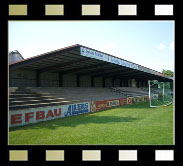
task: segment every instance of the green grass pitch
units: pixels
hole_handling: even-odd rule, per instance
[[[144,102],[142,103],[137,103],[135,104],[122,106],[103,111],[96,112],[54,120],[32,124],[26,126],[10,128],[9,131],[9,144],[12,145],[79,145],[173,145],[173,132],[174,128],[173,119],[173,104],[165,107],[149,108],[149,102]]]

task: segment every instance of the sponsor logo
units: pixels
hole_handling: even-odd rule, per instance
[[[76,104],[70,105],[69,104],[68,109],[65,113],[64,111],[64,115],[65,117],[69,116],[76,115],[84,113],[89,112],[89,104],[87,103],[83,103],[81,104]]]
[[[111,107],[120,105],[119,104],[119,100],[112,100],[114,101],[109,101],[109,106]]]
[[[92,112],[96,111],[96,108],[95,101],[91,101],[90,104],[90,111]]]
[[[19,126],[28,124],[32,123],[36,123],[41,121],[45,121],[54,119],[61,118],[69,116],[81,114],[90,112],[90,106],[89,102],[84,102],[86,103],[81,103],[66,105],[57,106],[41,108],[28,110],[23,110],[11,111],[9,115],[9,119],[10,127],[15,126]]]
[[[132,104],[132,98],[131,97],[126,100],[128,101],[127,104]]]
[[[25,123],[29,123],[35,121],[43,120],[48,119],[53,119],[57,117],[60,117],[61,115],[61,108],[52,110],[51,109],[47,111],[35,111],[22,113],[9,115],[11,116],[11,122],[10,120],[11,125],[13,125]]]
[[[98,109],[104,108],[107,108],[107,104],[100,104],[98,105],[97,106]]]

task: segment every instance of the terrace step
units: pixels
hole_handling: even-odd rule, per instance
[[[57,100],[53,99],[43,99],[39,100],[29,100],[19,101],[21,100],[17,101],[19,100],[11,101],[9,103],[10,107],[12,105],[18,105],[31,104],[41,103],[45,102],[43,103],[56,102],[54,101],[60,102],[67,101],[65,100],[59,100],[55,99]]]
[[[9,109],[10,111],[22,109],[37,108],[41,107],[52,106],[61,105],[64,103],[59,103],[61,102],[57,103],[53,102],[55,103],[45,103],[31,104],[19,105],[9,106]]]
[[[112,89],[108,88],[86,88],[58,87],[50,88],[52,87],[27,87],[25,88],[16,88],[10,89],[11,93],[9,93],[9,106],[10,110],[24,109],[29,108],[33,108],[49,106],[67,104],[79,103],[84,102],[102,100],[118,99],[119,98],[126,97],[126,95],[130,97],[135,96],[147,95],[147,93],[137,88],[136,89],[136,93],[132,91],[135,88],[123,88],[125,94],[114,92]]]

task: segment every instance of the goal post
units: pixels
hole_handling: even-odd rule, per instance
[[[173,100],[173,92],[170,85],[170,82],[159,82],[156,80],[148,80],[149,90],[149,99],[150,107],[154,107],[165,106],[172,104]]]

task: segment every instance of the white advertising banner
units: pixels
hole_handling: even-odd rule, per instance
[[[86,113],[90,112],[90,104],[89,102],[85,102],[83,103],[79,103],[66,105],[54,106],[37,108],[27,109],[21,110],[9,111],[9,127],[19,126],[26,125],[32,123],[36,123],[41,121],[45,121],[70,116]]]
[[[102,53],[89,49],[82,47],[81,46],[80,52],[82,56],[90,57],[91,58],[98,59],[104,61],[108,61],[108,55]]]
[[[83,57],[84,56],[92,58],[97,59],[108,62],[122,66],[128,67],[134,69],[149,73],[156,75],[158,75],[164,77],[165,77],[164,75],[160,73],[147,68],[133,63],[119,58],[115,57],[102,53],[83,47],[80,47],[80,53]]]
[[[82,56],[84,56],[92,58],[97,59],[108,62],[122,66],[123,66],[139,70],[138,67],[138,65],[136,64],[134,64],[130,62],[123,60],[119,58],[115,57],[102,53],[86,48],[82,47],[80,47],[80,52]]]

